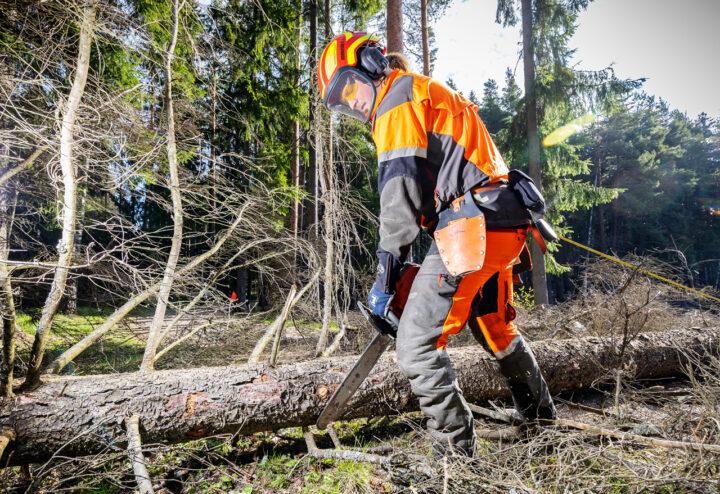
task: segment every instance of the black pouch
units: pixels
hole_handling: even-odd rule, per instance
[[[531,225],[531,218],[527,209],[519,200],[516,194],[506,185],[502,184],[494,187],[485,187],[473,192],[473,197],[477,205],[484,213],[488,229],[499,228],[517,228]]]
[[[510,189],[515,193],[522,204],[529,210],[542,215],[545,213],[545,202],[544,198],[530,177],[520,170],[514,169],[509,172],[508,176]]]

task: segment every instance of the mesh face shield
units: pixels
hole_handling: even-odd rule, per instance
[[[376,89],[371,79],[360,71],[353,68],[347,68],[338,73],[328,87],[325,103],[330,110],[339,112],[364,122],[368,121],[376,99]]]

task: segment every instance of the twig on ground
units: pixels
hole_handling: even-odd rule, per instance
[[[476,429],[476,433],[477,437],[484,439],[495,440],[507,440],[516,439],[520,437],[520,432],[519,427],[514,426],[498,429]]]
[[[680,441],[650,438],[626,432],[622,432],[583,423],[567,419],[557,419],[553,421],[541,421],[557,427],[568,427],[593,433],[597,435],[609,437],[623,441],[635,442],[643,445],[675,449],[689,450],[716,453],[720,453],[720,445],[695,442]]]
[[[648,446],[720,453],[720,445],[695,442],[678,441],[650,438],[630,433],[613,430],[568,419],[556,419],[554,420],[541,420],[540,424],[558,427],[567,427],[593,433],[597,435],[609,437],[623,441],[634,442]],[[506,423],[516,423],[515,418],[506,413],[491,410],[475,405],[469,404],[471,411]],[[507,439],[518,436],[518,428],[490,430],[481,430],[477,431],[478,436],[488,439]]]
[[[332,441],[335,448],[339,450],[343,448],[339,438],[335,429],[332,423],[327,425],[326,429],[328,433],[328,434]]]
[[[513,424],[518,424],[523,422],[516,416],[510,414],[498,411],[493,410],[473,404],[468,404],[471,411],[478,414],[491,419],[499,422]]]
[[[358,451],[351,450],[319,449],[316,444],[313,434],[309,429],[303,427],[303,432],[308,450],[308,454],[316,458],[329,459],[359,461],[369,463],[383,465],[387,465],[391,463],[391,459],[386,457],[375,454],[371,454]]]
[[[573,402],[559,398],[554,399],[559,402],[567,405],[570,407],[589,412],[605,417],[609,417],[620,420],[620,417],[613,412],[608,411],[604,409],[600,409],[586,405],[581,404]]]

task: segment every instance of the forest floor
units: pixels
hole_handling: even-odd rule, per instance
[[[480,492],[667,492],[720,492],[720,455],[671,448],[642,446],[632,441],[613,440],[577,430],[548,427],[515,437],[491,439],[499,431],[513,432],[507,426],[476,416],[476,428],[480,436],[475,459],[453,457],[441,464],[430,459],[430,445],[420,413],[356,420],[336,424],[342,446],[366,451],[382,448],[395,459],[416,455],[428,457],[427,467],[385,466],[345,460],[320,460],[309,455],[300,428],[243,436],[219,436],[174,446],[145,444],[148,466],[158,493],[363,493],[386,492],[429,493]],[[653,382],[621,381],[618,389],[613,375],[590,389],[557,395],[558,416],[641,436],[720,444],[720,359],[711,356],[697,363],[687,375]],[[637,313],[630,300],[642,300],[643,316],[638,331],[660,331],[672,328],[717,326],[718,313],[660,298],[649,303],[638,294],[626,292],[621,299],[599,295],[554,307],[531,309],[520,304],[518,324],[529,340],[586,336],[607,332],[622,312],[631,319]],[[124,450],[113,454],[74,459],[60,459],[27,469],[11,468],[0,471],[1,492],[43,492],[132,493],[136,485]],[[179,325],[175,337],[209,319],[218,323],[189,340],[160,361],[159,368],[179,368],[244,363],[273,315],[220,314],[204,312]],[[139,314],[80,357],[68,371],[75,374],[90,374],[135,371],[142,355],[148,322],[147,314]],[[305,314],[289,318],[281,345],[279,364],[312,359],[319,325]],[[56,355],[101,322],[106,314],[86,308],[79,315],[59,317],[50,350]],[[347,335],[336,354],[358,354],[373,334],[358,314],[352,312],[346,322]],[[468,330],[451,339],[451,347],[475,344]],[[20,314],[20,322],[25,332],[32,335],[34,314]],[[326,433],[314,431],[319,448],[333,447]],[[509,403],[481,404],[485,406],[508,407]],[[21,359],[27,353],[21,344]]]

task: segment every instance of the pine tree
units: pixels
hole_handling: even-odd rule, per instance
[[[564,223],[565,214],[608,202],[619,195],[620,190],[596,188],[593,184],[579,179],[588,173],[589,162],[579,156],[577,146],[565,141],[550,147],[535,147],[536,143],[552,132],[591,111],[610,110],[616,101],[616,96],[637,87],[638,82],[617,80],[611,69],[596,71],[579,71],[572,68],[571,61],[574,51],[567,46],[576,28],[578,15],[589,3],[585,0],[521,0],[498,0],[497,22],[512,26],[518,23],[518,7],[521,2],[524,31],[524,45],[532,49],[532,57],[526,58],[525,71],[535,70],[535,77],[530,77],[526,82],[522,108],[502,136],[502,147],[507,161],[514,166],[522,168],[530,161],[530,175],[542,185],[544,194],[549,205],[548,217],[561,233],[571,233]],[[538,303],[546,301],[542,263],[534,262],[533,285]],[[529,118],[528,89],[533,92],[537,114],[537,140],[532,129],[535,119]],[[548,255],[549,271],[557,273],[565,270]],[[528,135],[535,144],[528,146]]]

